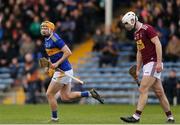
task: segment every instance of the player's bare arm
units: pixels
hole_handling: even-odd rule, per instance
[[[137,52],[137,57],[136,55],[137,64],[136,75],[138,79],[138,75],[139,75],[142,64],[142,56],[140,51],[138,49]]]
[[[68,46],[66,44],[61,50],[63,53],[62,59],[61,57],[57,62],[52,64],[51,67],[52,68],[56,68],[66,59],[70,56],[72,55],[72,53]]]
[[[154,42],[157,56],[157,61],[156,70],[157,72],[161,72],[163,70],[162,63],[162,47],[159,39],[158,36],[154,36],[156,37],[153,37],[151,40],[153,44]]]

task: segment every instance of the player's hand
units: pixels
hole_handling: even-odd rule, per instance
[[[136,70],[136,80],[138,80],[138,77],[140,73],[140,71]]]
[[[160,73],[163,69],[162,63],[160,62],[158,62],[155,69],[157,73]]]
[[[54,69],[58,68],[59,64],[58,62],[51,64],[50,68]]]
[[[45,70],[45,74],[50,77],[53,77],[54,72],[55,74],[55,69],[50,68],[46,67]]]

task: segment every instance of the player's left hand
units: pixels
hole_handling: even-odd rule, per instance
[[[163,70],[163,68],[162,63],[160,61],[158,64],[157,62],[156,68],[155,68],[158,74],[159,73]]]

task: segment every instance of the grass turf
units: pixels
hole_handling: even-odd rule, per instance
[[[70,124],[119,124],[124,123],[118,118],[121,116],[127,116],[132,114],[135,109],[135,106],[129,105],[62,105],[60,104],[58,109],[58,113],[60,117],[60,119],[59,123]],[[0,124],[6,124],[4,123],[12,124],[19,123],[28,124],[32,123],[43,124],[48,123],[48,121],[50,117],[50,110],[48,105],[0,105]],[[165,115],[159,105],[147,105],[143,113],[142,118],[140,123],[147,124],[161,124],[165,123],[166,119]],[[174,106],[176,107],[172,107],[172,110],[176,119],[176,124],[180,123],[180,106]]]

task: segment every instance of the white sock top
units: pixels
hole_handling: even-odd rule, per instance
[[[174,117],[172,115],[167,118],[169,121],[169,119],[174,120]]]
[[[133,114],[133,117],[137,120],[141,119],[139,118],[141,117],[135,114]]]

